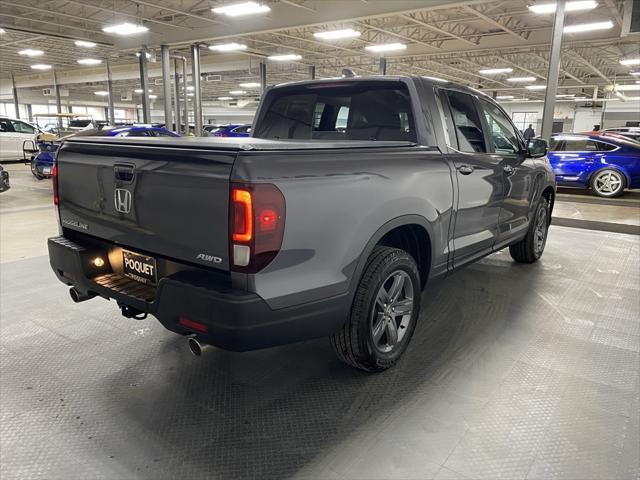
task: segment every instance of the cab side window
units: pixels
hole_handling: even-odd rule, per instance
[[[489,137],[493,144],[494,152],[502,154],[514,154],[519,153],[521,149],[521,145],[515,132],[515,128],[505,114],[496,106],[485,100],[481,99],[480,101],[489,130]]]
[[[31,126],[23,122],[17,121],[12,120],[11,123],[12,125],[14,130],[19,133],[31,134],[35,134],[35,129]]]
[[[451,114],[451,121],[453,123],[459,151],[472,153],[483,152],[487,152],[483,130],[481,121],[472,96],[468,94],[452,91],[447,91],[446,94],[450,108]]]

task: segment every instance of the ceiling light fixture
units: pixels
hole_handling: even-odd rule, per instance
[[[226,43],[228,44],[209,45],[209,49],[213,51],[226,52],[242,50],[247,50],[247,45],[236,43]]]
[[[546,89],[546,85],[529,85],[524,87],[527,89],[530,90],[544,90]]]
[[[630,75],[635,76],[640,76],[640,71],[633,71],[635,72],[630,72]]]
[[[247,82],[245,83],[241,83],[240,82],[239,87],[246,88],[260,88],[261,86],[261,84],[256,82]]]
[[[630,58],[626,59],[623,59],[619,61],[620,64],[626,66],[631,66],[640,65],[640,58]]]
[[[190,85],[188,86],[187,87],[187,91],[194,91],[195,89],[195,87],[191,85]]]
[[[98,96],[108,96],[109,94],[109,92],[107,91],[95,91],[94,94]]]
[[[52,66],[48,64],[35,64],[30,66],[32,67],[30,68],[37,70],[48,70],[52,68]]]
[[[511,95],[499,95],[495,97],[497,98],[495,99],[500,100],[507,100],[514,99],[515,97]]]
[[[123,23],[114,25],[107,26],[102,28],[103,32],[107,33],[111,33],[124,36],[138,34],[146,32],[150,29],[143,25],[138,25],[126,22]]]
[[[507,67],[505,68],[495,68],[485,69],[479,70],[479,73],[485,75],[489,75],[505,73],[509,73],[513,72],[513,68]]]
[[[294,61],[302,59],[301,55],[293,54],[282,54],[280,55],[274,55],[267,57],[269,60],[278,61]]]
[[[44,54],[45,53],[41,50],[35,49],[24,49],[17,52],[19,53],[17,54],[25,56],[34,57],[39,56]]]
[[[232,95],[243,95],[247,93],[246,91],[242,90],[235,90],[228,92]]]
[[[135,89],[134,92],[138,94],[142,94],[143,93],[143,89]],[[152,89],[148,89],[148,93],[152,93],[153,90]]]
[[[224,101],[233,100],[233,97],[226,96],[222,96],[217,98],[219,99],[217,100]]]
[[[217,14],[226,15],[232,17],[254,14],[269,12],[271,9],[269,6],[260,4],[252,1],[212,8],[212,11]]]
[[[0,34],[4,34],[7,32],[2,28],[0,28]]]
[[[78,58],[77,63],[83,65],[97,65],[102,63],[102,60],[98,59],[90,58],[82,58],[84,59],[79,59]]]
[[[596,8],[598,5],[597,1],[593,0],[581,0],[577,1],[570,1],[566,3],[565,7],[565,11],[570,12],[568,11],[590,10]],[[531,12],[538,14],[542,14],[555,13],[558,4],[554,3],[544,3],[532,5],[529,5],[528,8]]]
[[[517,83],[535,82],[536,81],[535,77],[530,76],[528,77],[512,77],[507,79],[508,82]]]
[[[145,56],[147,59],[151,59],[152,58],[152,54],[149,52],[145,52]],[[140,57],[141,53],[140,52],[136,52],[136,56],[139,57]]]
[[[564,27],[563,32],[566,33],[579,33],[600,30],[604,30],[612,28],[614,26],[613,22],[609,20],[609,21],[589,23],[583,24],[571,25]]]
[[[76,46],[86,48],[92,48],[96,47],[97,44],[93,42],[81,40],[76,40],[74,43]]]
[[[571,98],[575,97],[575,94],[558,94],[557,93],[556,98]]]
[[[614,88],[615,91],[633,91],[640,90],[640,85],[632,84],[627,84],[623,85],[616,85]]]
[[[406,44],[398,43],[390,43],[386,44],[382,44],[366,46],[365,49],[372,52],[385,52],[403,50],[407,48]]]
[[[329,31],[313,32],[314,37],[325,40],[333,40],[338,39],[359,37],[361,34],[361,32],[355,30],[348,28],[350,29],[345,29]]]
[[[152,99],[156,99],[159,97],[156,95],[149,95],[148,98],[154,100]]]
[[[187,97],[192,97],[196,94],[193,93],[187,93]]]

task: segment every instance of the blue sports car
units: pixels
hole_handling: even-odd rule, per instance
[[[219,137],[250,137],[252,124],[232,124],[225,127],[221,127],[210,132],[212,136]]]
[[[179,137],[180,135],[161,127],[146,125],[127,125],[129,126],[108,127],[101,129],[96,129],[82,130],[72,136],[98,136],[121,137]],[[39,142],[39,152],[31,161],[31,170],[34,176],[39,179],[49,178],[52,173],[55,155],[60,143],[58,142],[46,142]]]
[[[621,195],[625,188],[640,188],[640,143],[621,137],[610,135],[592,135],[560,134],[552,137],[548,154],[549,160],[556,175],[556,181],[559,186],[565,186],[583,188],[591,188],[599,197],[615,197]]]

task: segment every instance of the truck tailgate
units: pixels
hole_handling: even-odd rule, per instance
[[[228,150],[182,148],[160,142],[147,145],[94,141],[86,139],[81,142],[65,141],[57,156],[59,206],[61,223],[64,228],[76,230],[141,252],[229,270],[228,224],[229,180],[236,152]]]

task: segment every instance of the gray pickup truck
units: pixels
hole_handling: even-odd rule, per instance
[[[70,286],[73,300],[79,302],[98,296],[116,300],[125,317],[140,318],[152,313],[167,329],[186,336],[195,355],[209,344],[236,351],[256,349],[328,335],[336,354],[348,364],[371,372],[393,366],[406,349],[416,326],[422,293],[428,283],[506,246],[516,262],[533,263],[543,254],[555,196],[555,178],[546,158],[546,142],[534,139],[527,144],[501,107],[481,92],[443,81],[422,77],[355,77],[286,84],[267,89],[259,107],[251,139],[70,137],[60,148],[54,172],[54,194],[60,221],[60,236],[48,240],[50,263],[59,280]]]

